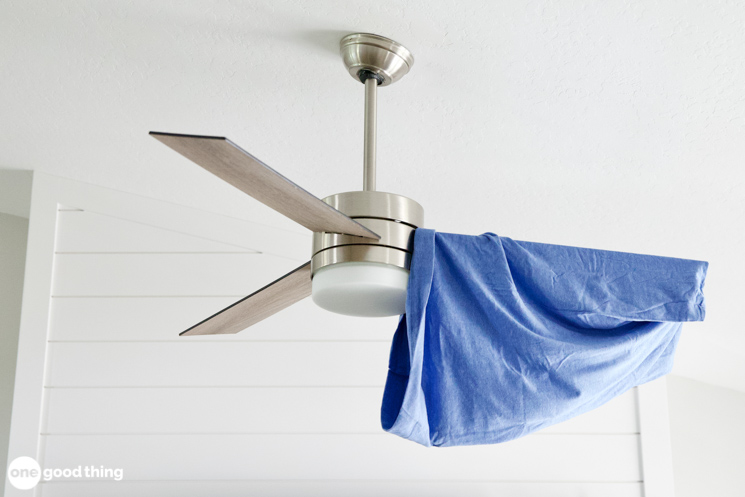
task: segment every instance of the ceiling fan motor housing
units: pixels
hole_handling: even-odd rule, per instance
[[[414,231],[424,225],[424,211],[421,205],[409,198],[396,194],[374,191],[356,191],[332,195],[322,200],[381,236],[379,240],[335,233],[314,232],[311,265],[311,272],[313,280],[313,299],[319,306],[338,313],[361,316],[380,316],[400,314],[404,312],[405,292],[413,249]]]

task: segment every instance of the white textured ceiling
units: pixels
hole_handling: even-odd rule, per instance
[[[346,74],[337,53],[338,40],[348,32],[367,31],[391,37],[411,48],[417,60],[410,74],[397,84],[380,90],[378,189],[409,195],[425,207],[428,228],[471,234],[489,231],[519,239],[708,260],[711,264],[707,285],[708,315],[705,323],[688,325],[676,367],[683,373],[745,390],[745,374],[737,359],[745,359],[745,326],[740,318],[745,276],[745,64],[745,3],[734,1],[697,2],[597,1],[528,2],[454,1],[148,1],[76,0],[48,2],[6,0],[0,7],[0,168],[31,169],[292,229],[301,229],[198,168],[146,135],[149,130],[225,135],[319,197],[361,187],[362,87]]]

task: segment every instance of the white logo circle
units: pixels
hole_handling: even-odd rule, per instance
[[[42,476],[40,467],[36,460],[30,457],[24,456],[17,458],[10,463],[7,473],[8,481],[17,489],[25,490],[34,488],[39,482]]]

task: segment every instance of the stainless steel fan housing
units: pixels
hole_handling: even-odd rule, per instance
[[[332,195],[322,200],[328,204],[380,236],[379,240],[335,233],[321,232],[314,232],[311,265],[312,276],[322,267],[345,262],[371,262],[391,265],[409,270],[413,248],[414,230],[424,225],[424,209],[416,201],[397,194],[374,191],[354,191]]]

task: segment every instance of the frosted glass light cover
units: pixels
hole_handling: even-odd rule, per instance
[[[404,314],[408,283],[409,271],[399,267],[381,263],[349,262],[322,267],[314,274],[312,282],[312,299],[319,306],[332,312],[346,315],[368,317],[380,317]]]

